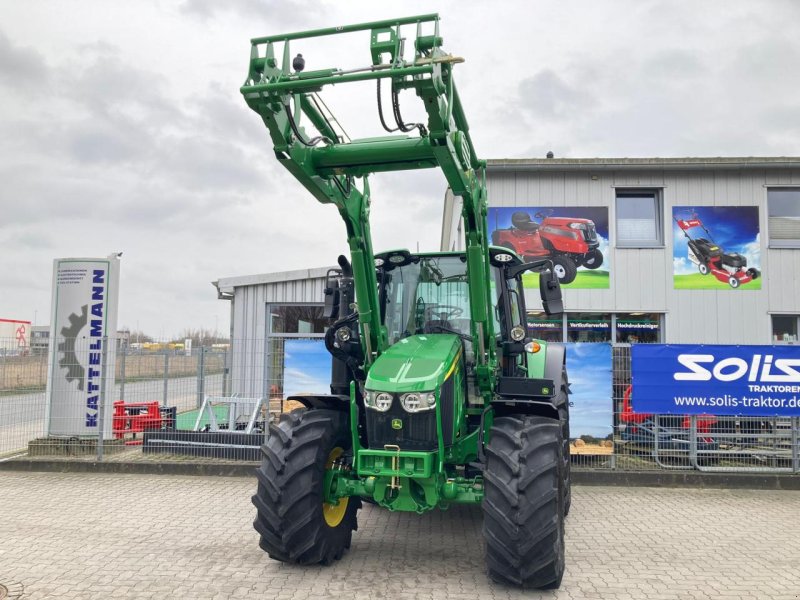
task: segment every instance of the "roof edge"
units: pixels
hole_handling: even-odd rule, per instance
[[[629,158],[625,157],[615,158],[508,158],[487,160],[487,170],[574,170],[645,169],[668,170],[720,169],[790,168],[800,168],[800,157],[780,156],[782,157],[719,157]]]

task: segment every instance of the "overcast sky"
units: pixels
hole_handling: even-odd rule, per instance
[[[551,148],[558,157],[800,155],[800,1],[691,1],[365,2],[314,2],[307,0],[66,1],[5,0],[0,9],[0,317],[49,323],[52,259],[58,257],[103,256],[122,250],[119,325],[166,338],[186,328],[228,328],[229,304],[218,299],[210,282],[219,278],[332,264],[345,247],[343,227],[333,207],[319,205],[274,159],[265,127],[237,91],[246,77],[250,37],[438,11],[446,50],[467,60],[456,68],[456,79],[478,153],[482,158],[541,157]],[[437,250],[445,183],[436,171],[372,176],[375,249],[400,247]],[[337,87],[328,103],[350,136],[380,135],[373,84]],[[307,69],[363,66],[369,63],[368,38],[354,34],[332,46],[297,42],[292,51],[304,53]],[[418,101],[411,93],[401,95],[404,118],[418,116]]]

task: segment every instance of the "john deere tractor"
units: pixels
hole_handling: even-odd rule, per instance
[[[488,245],[485,162],[477,158],[453,76],[454,66],[464,60],[443,51],[437,14],[404,18],[252,39],[249,73],[241,91],[249,107],[259,114],[271,135],[275,156],[319,202],[335,206],[344,222],[351,257],[339,257],[339,268],[331,272],[325,292],[325,314],[332,319],[324,341],[333,358],[330,394],[292,396],[305,407],[283,415],[270,429],[253,499],[261,547],[274,559],[297,564],[329,564],[349,549],[362,501],[393,511],[423,512],[461,503],[482,505],[488,572],[494,580],[524,587],[558,588],[564,569],[564,518],[570,505],[568,387],[563,347],[529,338],[522,278],[526,271],[538,271],[541,300],[547,313],[562,312],[559,282],[548,259],[525,263],[511,250]],[[400,249],[374,254],[369,224],[370,196],[368,176],[377,172],[440,168],[462,209],[465,252],[415,253]],[[321,92],[330,85],[376,81],[378,119],[389,136],[350,140],[322,101]],[[362,67],[305,69],[305,63],[325,58],[293,53],[306,39],[362,32],[370,41]],[[399,98],[403,90],[413,90],[425,108],[427,123],[406,123],[401,116]]]

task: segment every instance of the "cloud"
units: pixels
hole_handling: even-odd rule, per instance
[[[740,246],[737,251],[747,259],[747,264],[748,268],[753,268],[760,269],[760,257],[761,253],[760,236],[760,231],[754,240]]]
[[[560,75],[549,69],[545,69],[531,77],[522,80],[519,85],[520,107],[525,111],[538,118],[555,118],[560,119],[569,118],[584,111],[592,104],[590,96],[580,88],[569,84]]]
[[[697,271],[697,267],[686,257],[673,257],[673,271],[675,275],[684,275],[693,274]]]
[[[4,90],[12,92],[26,91],[35,85],[39,85],[46,89],[49,74],[49,70],[42,55],[32,48],[14,45],[4,33],[0,30],[0,82],[7,86]]]

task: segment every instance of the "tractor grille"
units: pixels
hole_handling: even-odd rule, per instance
[[[430,410],[414,414],[408,413],[403,409],[398,394],[393,394],[394,398],[391,408],[386,412],[380,412],[369,408],[365,409],[368,441],[370,449],[383,449],[387,445],[395,445],[404,450],[431,451],[438,449],[436,427],[436,410]],[[392,424],[397,419],[403,426],[399,429],[393,428]]]
[[[586,229],[582,230],[583,232],[584,240],[589,243],[594,243],[598,241],[597,237],[596,228],[594,224],[587,224]]]

